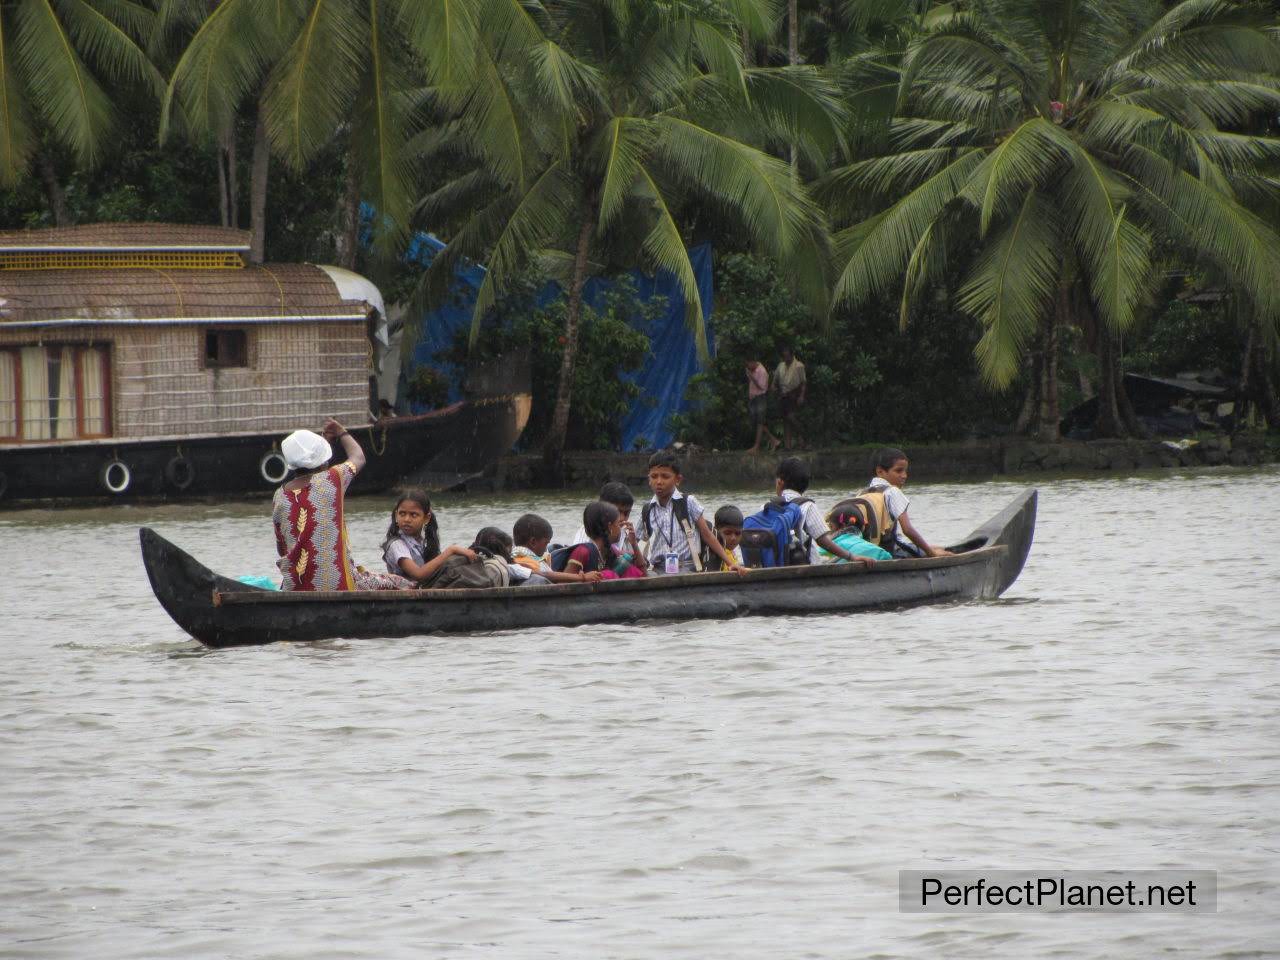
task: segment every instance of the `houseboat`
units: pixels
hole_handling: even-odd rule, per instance
[[[417,416],[379,417],[372,413],[395,401],[378,390],[377,368],[388,342],[386,310],[376,287],[362,276],[335,267],[249,262],[249,233],[231,228],[157,224],[100,224],[66,228],[0,233],[0,505],[88,498],[115,501],[268,494],[287,474],[278,441],[294,428],[318,428],[329,415],[344,423],[358,437],[370,461],[357,484],[364,493],[408,482],[446,488],[477,475],[509,449],[525,426],[531,403],[526,383]]]

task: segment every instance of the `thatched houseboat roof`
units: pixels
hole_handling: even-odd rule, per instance
[[[50,269],[0,272],[0,326],[45,326],[98,323],[277,322],[282,320],[365,319],[370,309],[366,301],[344,299],[327,271],[309,264],[266,264],[231,270],[189,269]]]
[[[214,226],[155,223],[104,223],[57,228],[0,232],[0,252],[151,251],[249,251],[251,233],[234,228]]]

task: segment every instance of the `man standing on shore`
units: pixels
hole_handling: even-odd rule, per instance
[[[774,387],[779,393],[781,411],[784,418],[784,442],[788,449],[803,445],[797,418],[798,412],[805,402],[806,381],[804,364],[796,358],[790,345],[784,345],[781,349],[782,362],[779,363],[774,373]]]
[[[769,375],[767,369],[756,360],[747,360],[745,364],[748,383],[748,408],[750,419],[755,429],[755,440],[748,453],[759,453],[762,436],[768,436],[771,450],[776,449],[780,441],[768,430],[766,422],[767,410],[767,395],[769,384]]]

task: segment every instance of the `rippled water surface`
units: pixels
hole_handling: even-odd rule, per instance
[[[1222,471],[1044,482],[1035,547],[1022,577],[1002,601],[871,614],[583,628],[207,651],[185,638],[152,598],[138,555],[136,527],[149,524],[221,572],[269,574],[274,551],[267,504],[0,513],[4,652],[0,690],[0,957],[224,957],[565,957],[1248,957],[1280,954],[1280,698],[1276,682],[1280,643],[1280,471]],[[897,870],[907,868],[1217,869],[1217,915],[905,915],[897,912]],[[1021,488],[996,483],[912,486],[914,522],[935,541],[961,537]],[[438,503],[445,539],[466,542],[478,527],[537,509],[564,535],[579,521],[580,498],[446,498]],[[372,564],[391,504],[362,498],[349,519],[359,559]],[[754,506],[760,494],[708,492],[703,501]]]

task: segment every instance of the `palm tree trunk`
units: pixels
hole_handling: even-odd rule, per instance
[[[788,64],[795,67],[799,62],[799,54],[798,50],[799,32],[798,0],[788,0]]]
[[[1253,323],[1248,323],[1246,341],[1240,368],[1239,383],[1234,404],[1232,422],[1232,431],[1233,435],[1243,430],[1246,424],[1248,406],[1251,401],[1250,394],[1250,387],[1253,362],[1253,355],[1255,348],[1255,328]]]
[[[555,407],[551,427],[544,445],[543,457],[545,467],[552,478],[560,478],[570,410],[583,290],[585,284],[587,264],[594,224],[597,216],[596,205],[594,201],[587,206],[577,240],[574,265],[566,311],[563,352],[560,366]]]
[[[1038,413],[1040,406],[1042,382],[1042,332],[1037,332],[1033,338],[1029,355],[1030,371],[1022,405],[1013,426],[1013,433],[1020,436],[1029,434],[1033,423],[1038,421]]]
[[[1119,375],[1114,340],[1110,331],[1099,323],[1097,333],[1097,348],[1099,364],[1098,395],[1098,405],[1094,428],[1095,436],[1101,438],[1125,437],[1128,432],[1121,418],[1118,402]]]
[[[265,248],[265,214],[266,208],[269,161],[269,147],[265,126],[265,104],[260,101],[258,106],[251,166],[250,222],[251,236],[250,260],[255,263],[263,263]]]
[[[227,123],[227,127],[219,136],[218,155],[219,163],[223,168],[227,193],[227,227],[239,227],[239,165],[236,159],[236,122],[234,118]]]
[[[226,228],[232,225],[229,218],[229,205],[226,163],[225,152],[220,145],[216,150],[217,170],[219,194],[219,202],[220,224]]]
[[[1272,373],[1272,359],[1268,354],[1264,340],[1253,350],[1254,372],[1254,385],[1253,394],[1269,429],[1273,430],[1280,429],[1280,403]],[[1260,322],[1256,315],[1251,319],[1251,325],[1256,329],[1260,329]]]
[[[349,147],[346,167],[344,189],[336,247],[336,264],[350,270],[355,270],[358,249],[359,229],[360,183],[359,166],[354,141]]]
[[[1070,320],[1069,287],[1063,283],[1059,288],[1054,307],[1045,317],[1044,344],[1041,372],[1042,376],[1040,414],[1037,437],[1044,442],[1055,442],[1059,440],[1061,418],[1058,391],[1059,327],[1066,325]]]
[[[60,227],[68,225],[72,222],[66,205],[65,196],[57,176],[56,170],[47,149],[41,149],[38,158],[40,173],[50,210],[55,226]]]

